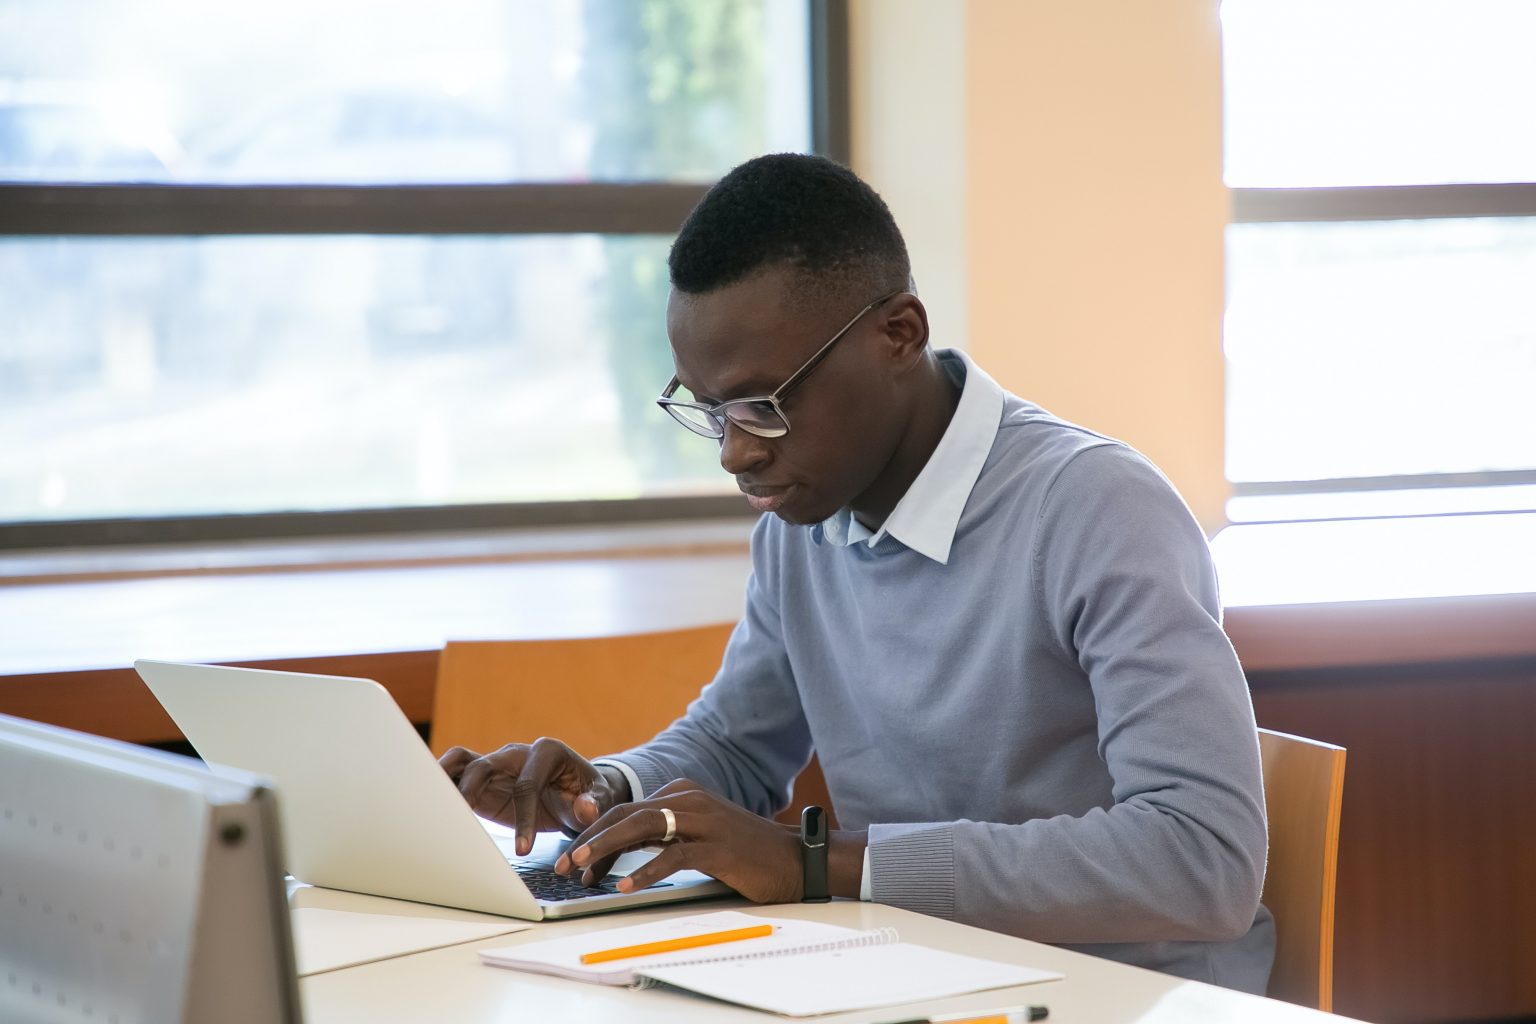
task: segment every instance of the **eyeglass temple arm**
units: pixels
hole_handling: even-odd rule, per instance
[[[896,290],[875,300],[858,312],[787,381],[771,396],[776,403],[797,386],[816,369],[837,343],[869,312],[902,292]]]

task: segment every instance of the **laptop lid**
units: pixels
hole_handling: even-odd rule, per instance
[[[272,777],[282,795],[287,868],[296,878],[315,885],[501,914],[531,920],[728,891],[722,884],[697,874],[652,891],[540,904],[509,865],[507,854],[472,811],[388,692],[375,681],[358,678],[140,660],[134,667],[196,750],[212,765],[228,765]],[[534,853],[550,849],[547,840]]]

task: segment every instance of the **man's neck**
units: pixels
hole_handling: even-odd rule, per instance
[[[945,433],[958,405],[961,390],[941,364],[937,356],[930,351],[919,387],[920,393],[914,404],[914,414],[909,427],[876,485],[856,499],[850,509],[853,516],[869,530],[878,531],[925,466]]]

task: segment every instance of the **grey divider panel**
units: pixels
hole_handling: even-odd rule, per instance
[[[20,1023],[69,1021],[144,1024],[218,1020],[235,1024],[296,1024],[299,1018],[291,939],[283,894],[272,795],[256,777],[209,773],[199,762],[0,715],[0,1021]]]

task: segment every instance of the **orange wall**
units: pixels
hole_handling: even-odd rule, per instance
[[[929,304],[937,343],[962,343],[1007,387],[1069,418],[1127,440],[1145,451],[1172,477],[1209,530],[1224,522],[1222,308],[1223,240],[1229,201],[1221,180],[1220,42],[1216,0],[854,0],[850,6],[854,167],[886,195],[910,242],[920,290]]]
[[[967,174],[970,350],[1003,384],[1063,415],[1138,445],[1173,478],[1209,530],[1221,525],[1227,489],[1223,472],[1223,231],[1229,204],[1221,176],[1220,40],[1216,0],[1146,3],[1129,0],[970,0],[966,5]]]

